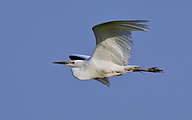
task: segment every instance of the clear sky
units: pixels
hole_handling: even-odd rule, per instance
[[[93,1],[89,0],[73,1],[75,0],[1,0],[0,3],[0,102],[0,120],[192,120],[192,64],[192,35],[191,31],[192,25],[192,0],[112,0],[111,1],[97,0]],[[94,25],[104,22],[114,20],[143,20],[150,20],[148,24],[151,29],[147,32],[133,32],[132,39],[134,43],[130,64],[139,65],[143,68],[156,66],[167,71],[163,74],[153,74],[130,73],[120,76],[110,78],[111,84],[110,88],[94,80],[85,81],[81,81],[72,76],[70,68],[71,67],[51,64],[52,61],[69,60],[68,55],[77,53],[91,55],[95,47],[95,40],[94,35],[91,29]]]

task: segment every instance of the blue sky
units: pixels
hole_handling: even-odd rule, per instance
[[[3,120],[66,120],[192,120],[192,76],[191,67],[192,55],[191,57],[192,36],[191,31],[192,11],[191,7],[192,1],[188,0],[177,1],[173,0],[135,0],[131,1],[123,0],[104,1],[100,0],[94,1],[86,0],[82,1],[66,0],[57,0],[53,1],[49,0],[1,0],[0,4],[0,53],[1,57],[0,62],[0,119]],[[61,60],[69,60],[68,56],[73,53],[77,53],[91,55],[95,46],[95,40],[94,35],[91,29],[94,25],[104,22],[114,20],[130,20],[143,19],[150,20],[148,24],[151,29],[147,32],[133,32],[132,39],[134,43],[130,64],[139,65],[143,68],[156,66],[167,71],[163,74],[153,74],[129,73],[125,75],[110,78],[112,86],[109,88],[94,80],[85,81],[81,81],[72,76],[70,67],[66,66],[52,64],[51,62]]]

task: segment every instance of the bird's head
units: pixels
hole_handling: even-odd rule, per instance
[[[84,60],[76,60],[72,61],[65,61],[55,62],[51,62],[57,64],[61,64],[70,66],[75,67],[79,67],[83,65],[84,64]]]

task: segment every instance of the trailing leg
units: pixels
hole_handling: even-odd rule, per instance
[[[160,73],[164,73],[164,71],[156,67],[151,67],[153,68],[144,69],[136,68],[132,68],[133,72],[138,72],[142,71],[149,72]]]

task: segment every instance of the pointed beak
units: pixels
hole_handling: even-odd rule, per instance
[[[59,62],[53,62],[51,63],[58,64],[67,64],[69,62],[63,61]]]

